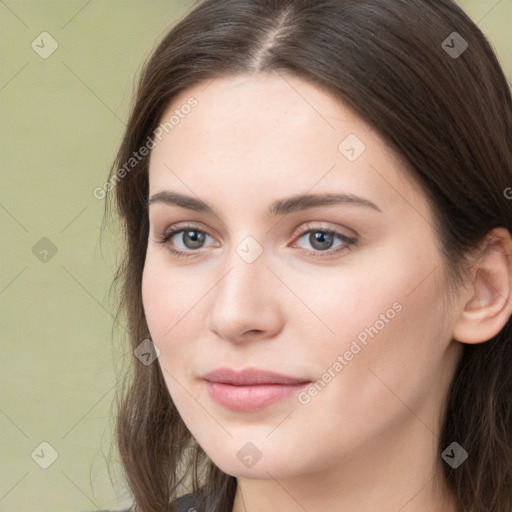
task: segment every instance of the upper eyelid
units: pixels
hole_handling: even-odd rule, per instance
[[[174,236],[175,235],[180,232],[185,231],[188,229],[195,229],[204,233],[212,238],[214,238],[208,229],[201,227],[201,225],[193,222],[184,222],[180,223],[173,224],[166,228],[161,231],[161,235],[164,236],[168,233],[174,232]]]
[[[358,237],[357,233],[353,230],[348,228],[333,227],[329,227],[323,226],[321,221],[310,221],[303,224],[293,231],[292,236],[302,235],[312,230],[324,231],[329,232],[334,232],[344,236],[350,239],[354,239]],[[343,231],[346,230],[353,232],[353,234],[348,234]]]

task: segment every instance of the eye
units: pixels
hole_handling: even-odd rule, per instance
[[[324,228],[318,225],[314,226],[308,224],[293,234],[293,239],[299,241],[303,239],[310,245],[311,249],[299,247],[300,252],[315,257],[326,257],[335,255],[348,250],[356,243],[356,239],[345,235],[335,230]],[[156,242],[166,246],[170,253],[179,257],[183,257],[194,256],[200,254],[197,250],[204,248],[207,238],[214,239],[204,231],[192,225],[182,225],[176,226],[169,230],[158,236]],[[336,241],[340,244],[335,245]],[[335,246],[335,250],[331,249]]]
[[[185,226],[177,226],[157,237],[157,243],[167,246],[167,249],[173,254],[177,256],[192,256],[196,249],[202,248],[207,238],[212,238],[206,232],[191,225]],[[176,249],[173,247],[177,242],[181,242],[184,247]]]
[[[311,249],[300,248],[301,252],[312,255],[315,257],[324,257],[322,253],[326,253],[327,257],[349,250],[351,246],[356,243],[356,239],[347,236],[335,230],[323,228],[319,226],[313,227],[309,225],[295,234],[297,241],[304,239],[306,243],[310,245]],[[333,245],[338,241],[339,245]],[[330,250],[335,246],[336,250]]]

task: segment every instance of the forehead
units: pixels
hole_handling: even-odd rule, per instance
[[[168,124],[152,152],[150,164],[150,193],[168,187],[184,192],[210,196],[215,193],[220,200],[231,189],[264,198],[273,190],[278,197],[295,192],[344,190],[371,196],[381,204],[396,208],[399,197],[423,196],[405,174],[398,158],[377,133],[340,101],[316,85],[289,75],[263,74],[229,76],[201,82],[177,95],[162,116],[161,126]],[[415,202],[421,202],[423,197],[414,197]]]
[[[264,140],[268,144],[286,141],[290,142],[321,137],[327,137],[325,149],[338,138],[340,129],[351,128],[362,134],[370,129],[338,100],[317,86],[296,77],[274,74],[239,75],[222,77],[200,83],[182,92],[174,98],[161,120],[163,123],[182,109],[188,111],[186,104],[193,98],[198,104],[179,121],[179,126],[174,126],[169,134],[176,140],[181,134],[191,137],[197,136],[205,144],[205,134],[215,147],[221,142],[235,146],[239,140],[244,145],[247,141],[243,138],[249,134],[258,136],[252,141],[251,147]],[[227,140],[223,137],[227,134],[233,136]],[[245,146],[245,150],[252,149]]]

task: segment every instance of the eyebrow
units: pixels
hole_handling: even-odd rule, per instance
[[[335,194],[328,193],[324,194],[318,194],[298,195],[276,200],[269,207],[266,214],[271,217],[275,217],[312,208],[323,206],[328,206],[340,204],[351,204],[370,208],[382,213],[382,210],[375,204],[369,200],[353,194]],[[171,191],[165,190],[156,193],[148,200],[148,208],[151,204],[162,203],[177,206],[198,212],[216,215],[212,208],[206,203],[199,199]]]

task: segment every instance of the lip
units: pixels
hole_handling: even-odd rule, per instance
[[[273,372],[255,369],[246,369],[238,372],[228,368],[219,368],[203,376],[210,396],[217,403],[233,411],[248,412],[260,410],[280,401],[297,393],[312,382],[304,378],[293,377]]]
[[[215,383],[228,384],[236,386],[271,385],[271,384],[284,385],[291,385],[302,384],[310,381],[304,378],[297,378],[273,372],[251,368],[245,369],[240,371],[236,371],[229,368],[219,368],[204,375],[202,379]]]

